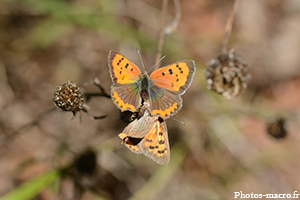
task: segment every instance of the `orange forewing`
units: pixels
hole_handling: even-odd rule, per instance
[[[194,61],[182,61],[167,66],[159,69],[153,72],[150,76],[150,78],[156,86],[172,91],[177,92],[181,94],[187,89],[191,82],[195,69],[195,65]]]
[[[154,126],[140,143],[139,147],[143,154],[145,155],[159,164],[167,165],[169,162],[170,158],[170,154],[168,136],[166,125],[165,121],[160,121],[158,116]]]
[[[121,54],[116,51],[110,50],[108,59],[111,77],[114,84],[128,84],[133,83],[137,81],[141,78],[141,72],[139,68],[125,57]]]

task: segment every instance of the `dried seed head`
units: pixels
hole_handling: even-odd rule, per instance
[[[209,67],[205,70],[207,83],[208,83],[208,89],[216,92],[221,94],[225,97],[229,99],[236,97],[245,89],[247,88],[247,85],[251,76],[249,74],[247,65],[242,58],[242,57],[237,54],[232,50],[228,50],[227,52],[221,53],[218,57],[213,59],[208,63]]]
[[[286,134],[287,136],[286,123],[286,119],[285,119],[281,117],[278,117],[270,120],[266,123],[267,127],[267,133],[273,137],[277,139],[285,138]]]
[[[63,84],[62,86],[58,86],[54,93],[54,98],[53,100],[57,106],[61,109],[65,111],[69,111],[73,112],[74,115],[82,109],[84,99],[82,94],[76,84],[71,82],[72,81],[68,81],[68,82]]]

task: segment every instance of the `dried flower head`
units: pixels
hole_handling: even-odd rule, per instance
[[[213,59],[208,63],[209,67],[205,71],[208,85],[208,89],[209,89],[218,93],[229,99],[236,97],[245,89],[247,88],[247,85],[250,78],[251,77],[248,71],[248,66],[244,61],[241,56],[240,56],[230,49],[230,50],[220,54],[218,57]]]
[[[286,119],[285,119],[281,117],[278,117],[270,120],[266,123],[267,127],[267,133],[273,137],[278,139],[285,138],[285,137],[287,134],[286,123]]]
[[[74,115],[82,109],[84,100],[83,95],[80,91],[76,84],[70,81],[67,81],[69,82],[63,84],[62,86],[58,86],[54,93],[54,98],[53,100],[57,106],[61,109],[65,111],[69,111],[73,112]]]

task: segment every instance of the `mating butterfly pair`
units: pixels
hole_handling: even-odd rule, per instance
[[[138,67],[121,54],[115,51],[110,51],[108,59],[110,73],[113,84],[111,88],[111,94],[113,101],[122,112],[126,110],[135,112],[144,107],[145,113],[141,118],[130,123],[119,136],[123,139],[123,143],[132,150],[137,153],[143,153],[155,161],[160,164],[168,164],[170,156],[167,129],[164,119],[171,117],[182,107],[182,100],[180,96],[185,92],[190,85],[195,71],[195,65],[194,61],[181,61],[156,70],[148,76],[147,72],[142,73]],[[138,144],[134,144],[130,138],[142,138]],[[143,105],[146,104],[146,109]]]

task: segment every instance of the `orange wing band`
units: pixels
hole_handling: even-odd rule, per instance
[[[121,110],[122,112],[126,110],[136,111],[136,107],[135,106],[124,102],[115,90],[113,93],[112,99],[113,97],[114,101]]]
[[[173,105],[168,108],[164,110],[158,109],[152,110],[152,115],[159,115],[164,119],[168,116],[169,116],[177,110],[178,110],[179,107],[177,102],[176,101]]]

